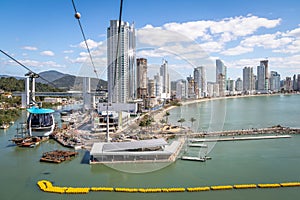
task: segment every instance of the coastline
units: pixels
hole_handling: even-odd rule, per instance
[[[273,94],[261,94],[245,95],[229,96],[219,97],[205,98],[188,100],[184,101],[180,101],[181,106],[198,103],[211,101],[218,100],[229,99],[246,98],[255,97],[270,96],[289,95],[299,95],[299,93],[288,93],[284,94],[280,93],[275,93]],[[162,118],[163,119],[165,112],[166,112],[175,108],[179,106],[169,106],[169,107],[161,109],[156,114],[155,112],[153,118],[154,116],[155,122],[159,122]]]
[[[280,93],[276,93],[274,94],[261,94],[243,95],[232,96],[218,97],[207,98],[195,99],[182,101],[178,102],[183,106],[191,104],[204,102],[218,100],[229,99],[246,98],[255,97],[270,96],[287,95],[299,95],[299,93],[290,93],[284,94]],[[165,108],[159,111],[154,117],[162,117],[158,114],[161,114],[172,109],[178,107],[176,106],[172,106]]]

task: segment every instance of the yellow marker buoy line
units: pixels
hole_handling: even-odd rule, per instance
[[[86,194],[91,191],[96,192],[113,192],[136,193],[144,193],[177,192],[195,192],[221,190],[244,189],[268,188],[293,187],[300,187],[300,182],[273,183],[271,184],[248,184],[226,185],[207,186],[199,187],[193,187],[183,188],[179,187],[165,188],[127,188],[115,187],[117,188],[109,187],[65,187],[53,186],[51,182],[46,180],[41,180],[36,183],[42,191],[46,192],[64,194]]]

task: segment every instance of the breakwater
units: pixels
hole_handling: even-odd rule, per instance
[[[289,182],[279,183],[247,184],[225,185],[204,186],[198,187],[186,187],[188,188],[181,187],[159,188],[131,188],[115,187],[117,188],[109,187],[65,187],[53,186],[51,182],[46,180],[41,180],[36,183],[42,191],[47,192],[63,194],[86,194],[91,191],[96,192],[113,192],[136,193],[155,193],[168,192],[166,193],[175,192],[191,192],[212,191],[223,190],[242,189],[246,189],[269,188],[293,187],[300,187],[300,182]]]
[[[300,128],[282,127],[284,126],[276,125],[278,126],[274,126],[265,128],[254,128],[250,129],[232,130],[228,130],[212,132],[203,132],[193,133],[189,133],[190,136],[198,137],[213,136],[230,136],[249,135],[258,135],[262,134],[279,135],[287,135],[300,134]]]

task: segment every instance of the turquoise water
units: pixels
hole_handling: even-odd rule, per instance
[[[46,163],[40,163],[39,159],[43,152],[58,149],[64,149],[58,144],[51,140],[43,143],[36,148],[29,149],[12,146],[10,140],[15,133],[16,125],[5,131],[0,130],[0,175],[1,183],[0,192],[2,200],[19,199],[140,199],[226,199],[296,199],[300,198],[300,188],[256,189],[221,191],[212,191],[193,193],[167,193],[147,194],[107,193],[93,192],[83,195],[65,195],[45,193],[40,191],[36,185],[37,181],[43,179],[52,181],[54,185],[63,186],[97,186],[126,187],[189,187],[246,183],[273,183],[295,181],[300,181],[299,173],[300,159],[300,134],[289,139],[230,142],[220,142],[216,144],[210,154],[213,159],[204,163],[183,161],[179,160],[164,169],[148,173],[134,174],[120,172],[103,165],[92,166],[87,164],[85,159],[86,152],[81,150],[79,156],[72,160],[58,165]],[[299,94],[289,96],[277,96],[231,99],[226,99],[226,116],[224,120],[224,129],[263,127],[278,124],[287,126],[300,127],[300,117]],[[170,120],[176,122],[178,116],[197,117],[197,121],[193,125],[193,129],[209,129],[213,108],[218,100],[214,102],[205,102],[171,110]],[[187,119],[186,125],[190,125]]]

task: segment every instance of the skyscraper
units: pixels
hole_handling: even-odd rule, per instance
[[[138,58],[137,61],[137,97],[140,98],[145,98],[147,95],[147,59],[143,58]]]
[[[266,80],[265,65],[264,65],[260,64],[262,65],[257,66],[257,90],[260,91],[264,91],[266,89],[265,86]]]
[[[298,90],[298,86],[296,73],[295,75],[294,73],[293,80],[293,90],[296,91]]]
[[[119,24],[119,20],[111,20],[110,25],[107,30],[107,62],[108,68],[107,72],[108,84],[108,98],[110,102],[121,103],[125,103],[132,99],[136,98],[136,76],[135,53],[135,30],[133,25],[130,26],[128,22],[121,21],[120,26],[120,35],[118,35]]]
[[[227,73],[227,69],[223,62],[219,59],[217,59],[216,62],[216,83],[220,84],[219,85],[219,95],[221,96],[225,96],[226,86]]]
[[[242,82],[241,78],[238,78],[235,83],[235,87],[236,91],[242,91],[243,89],[243,80]]]
[[[250,92],[250,93],[254,90],[254,86],[255,82],[253,81],[254,77],[253,72],[253,68],[251,67],[244,67],[243,70],[243,91],[246,92]]]
[[[162,75],[161,77],[159,73],[156,73],[158,74],[154,76],[155,91],[155,95],[153,96],[160,97],[161,97],[162,91]]]
[[[168,63],[167,61],[163,59],[163,62],[160,68],[160,76],[162,76],[162,96],[163,94],[162,98],[170,98],[170,81],[168,69]]]
[[[188,95],[188,98],[195,98],[194,81],[193,77],[190,75],[191,76],[187,77],[188,87],[188,93],[187,91]]]
[[[270,90],[276,92],[280,91],[280,74],[276,73],[278,72],[272,71],[271,70],[270,77]]]
[[[176,82],[176,98],[178,99],[182,99],[187,98],[187,87],[188,89],[187,81],[182,79],[177,81]]]
[[[205,67],[201,66],[194,69],[194,81],[195,93],[198,98],[201,97],[205,97],[207,94],[207,83],[206,78]]]
[[[268,60],[261,60],[260,62],[260,66],[264,66],[265,74],[265,85],[264,90],[268,91],[270,89],[269,84],[269,73]]]

